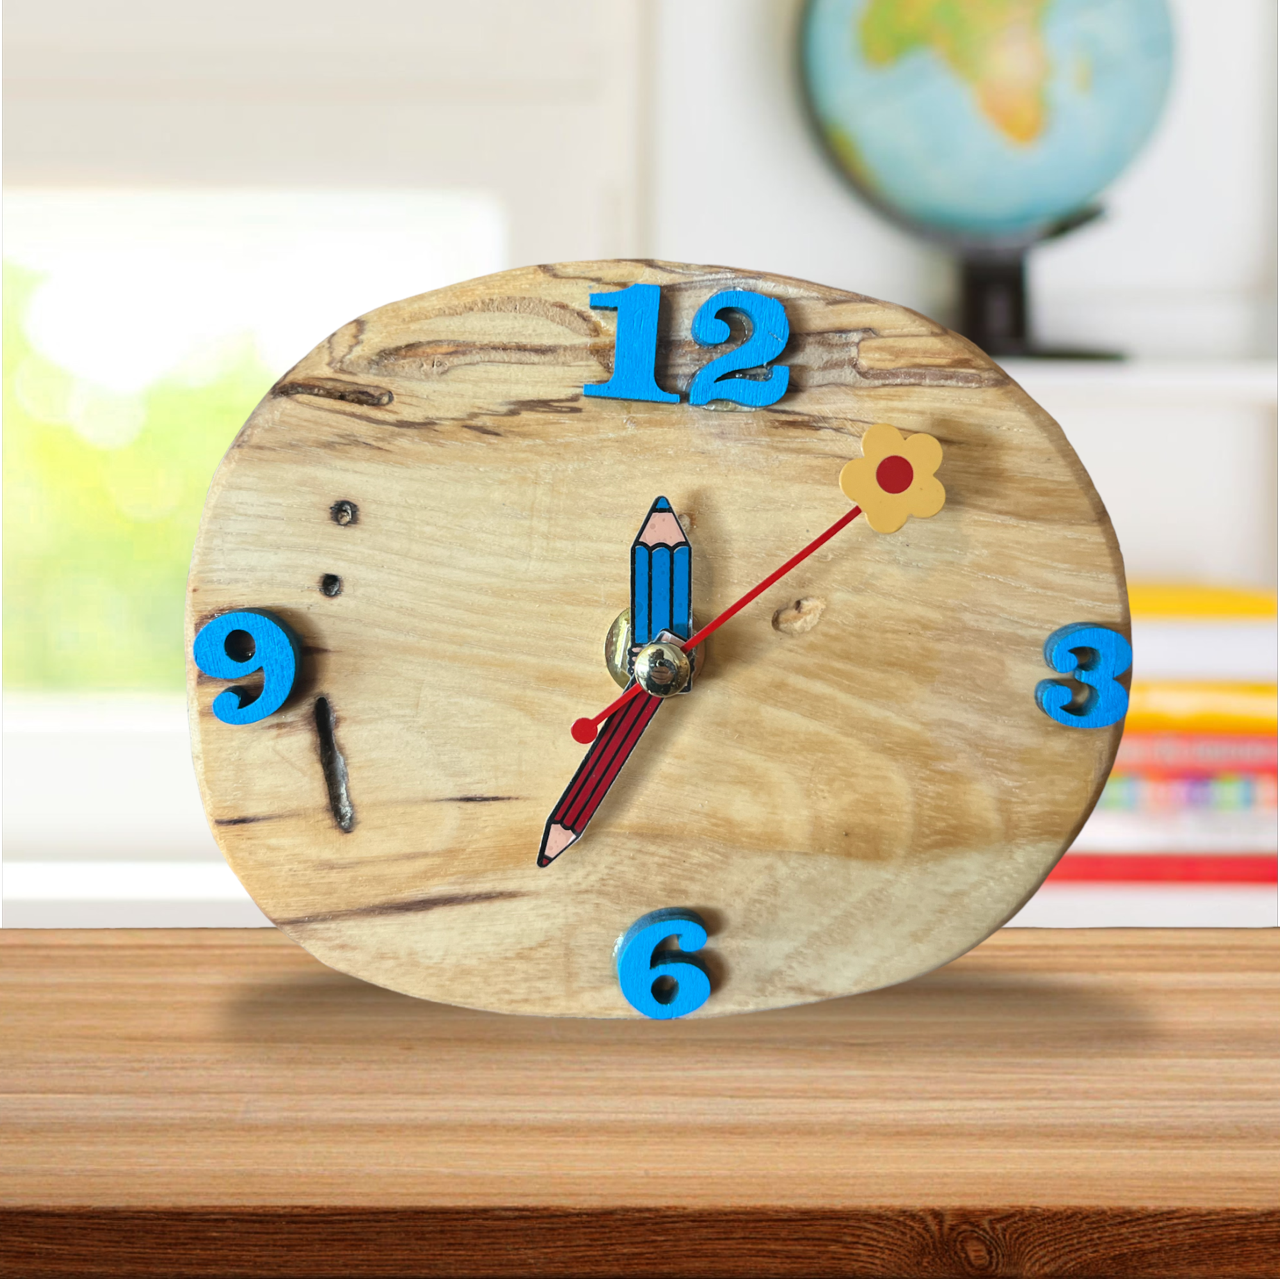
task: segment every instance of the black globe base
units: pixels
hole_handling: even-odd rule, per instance
[[[1117,360],[1124,358],[1121,353],[1094,349],[1042,346],[1035,343],[1029,334],[1025,262],[1025,252],[1006,255],[965,255],[961,257],[961,298],[959,331],[992,358],[1015,357],[1046,359]]]

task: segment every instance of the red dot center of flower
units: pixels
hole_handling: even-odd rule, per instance
[[[907,459],[901,456],[890,456],[883,459],[876,470],[876,480],[879,487],[887,493],[896,494],[903,492],[912,484],[914,476],[913,467]]]

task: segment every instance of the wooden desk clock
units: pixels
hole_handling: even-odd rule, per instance
[[[763,273],[619,260],[508,271],[386,306],[338,330],[275,385],[234,441],[211,485],[190,572],[187,620],[190,716],[199,784],[219,846],[255,901],[281,929],[329,966],[410,995],[500,1012],[597,1017],[701,1017],[811,1002],[899,983],[958,957],[1008,920],[1043,881],[1093,808],[1115,756],[1128,699],[1129,620],[1121,554],[1105,509],[1059,426],[975,346],[911,311],[854,294]]]

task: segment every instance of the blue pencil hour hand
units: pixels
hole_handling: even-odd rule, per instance
[[[642,647],[657,640],[663,632],[670,632],[683,641],[692,636],[690,547],[683,529],[668,500],[660,495],[652,505],[632,546],[631,603],[632,640],[631,661]]]

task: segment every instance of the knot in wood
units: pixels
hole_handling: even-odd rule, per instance
[[[796,636],[808,633],[817,625],[827,605],[825,599],[818,597],[803,597],[777,610],[773,615],[772,624],[774,629],[785,635]]]

